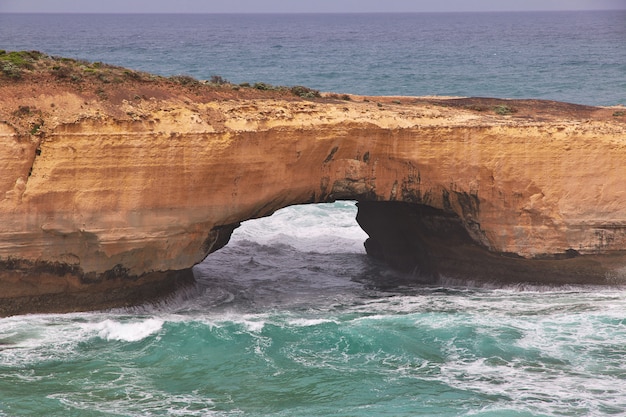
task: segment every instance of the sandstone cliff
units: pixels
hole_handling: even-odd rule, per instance
[[[203,84],[187,79],[165,79],[118,68],[37,57],[20,76],[0,75],[0,314],[97,308],[135,303],[164,294],[191,280],[189,268],[226,243],[233,229],[244,220],[265,216],[288,205],[354,198],[360,202],[359,222],[370,236],[368,251],[398,267],[431,279],[446,277],[483,280],[622,284],[626,280],[626,117],[620,108],[600,108],[534,100],[389,97],[340,97],[332,95],[304,100],[286,92]]]

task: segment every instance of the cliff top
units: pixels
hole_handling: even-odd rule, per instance
[[[241,115],[251,109],[257,119],[269,119],[276,114],[273,110],[279,100],[281,106],[303,106],[327,105],[324,111],[328,115],[334,111],[339,119],[354,118],[368,118],[374,121],[389,120],[398,116],[402,118],[438,119],[439,123],[498,124],[540,123],[557,120],[564,121],[583,121],[591,119],[597,121],[626,122],[625,107],[597,107],[542,100],[512,100],[495,98],[366,96],[320,92],[303,86],[288,87],[257,83],[232,84],[220,76],[214,76],[209,80],[201,81],[185,75],[165,77],[103,63],[49,56],[37,51],[8,52],[0,49],[0,89],[4,102],[0,109],[0,120],[13,127],[19,132],[37,134],[44,121],[62,123],[93,117],[111,116],[119,120],[134,120],[143,119],[170,106],[189,107],[202,103],[223,103],[218,119],[222,119],[225,111]],[[251,102],[255,103],[254,110],[246,106]]]

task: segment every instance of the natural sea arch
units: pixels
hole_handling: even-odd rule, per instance
[[[416,283],[439,283],[460,282],[505,284],[510,283],[553,284],[606,284],[604,264],[596,262],[598,258],[581,255],[574,251],[534,258],[526,258],[513,254],[493,252],[474,239],[466,221],[452,210],[441,209],[420,203],[393,201],[374,201],[361,198],[357,200],[356,221],[367,234],[364,244],[367,254],[404,273]],[[0,307],[0,315],[40,312],[61,312],[135,305],[158,300],[194,283],[193,268],[150,273],[140,277],[124,276],[125,270],[113,268],[92,284],[88,277],[80,279],[85,289],[56,291],[35,295],[28,295],[5,300]],[[75,271],[63,265],[35,265],[31,275],[45,290],[47,285],[57,285],[54,280],[72,278]],[[231,234],[240,225],[237,223],[214,227],[209,234],[210,244],[209,252],[214,252],[227,245]],[[473,203],[462,198],[470,207]]]
[[[531,100],[356,97],[348,101],[330,97],[307,100],[275,93],[185,86],[162,80],[155,83],[118,73],[123,83],[97,84],[86,90],[52,78],[54,62],[44,63],[35,89],[22,82],[0,83],[4,99],[0,107],[0,269],[0,315],[88,310],[139,304],[166,295],[193,280],[191,267],[226,244],[233,230],[243,221],[266,216],[289,205],[347,200],[358,200],[357,220],[368,235],[367,252],[395,268],[435,281],[444,278],[505,282],[605,284],[626,283],[626,194],[624,190],[626,150],[622,110]]]
[[[468,229],[468,225],[454,211],[441,209],[424,204],[393,201],[362,201],[354,201],[356,207],[355,218],[356,222],[364,232],[362,242],[367,254],[393,269],[405,273],[405,277],[417,283],[436,283],[455,282],[488,283],[574,284],[590,284],[589,277],[582,274],[593,270],[596,262],[581,256],[574,250],[535,259],[527,259],[514,254],[493,253],[474,239]],[[221,242],[226,246],[232,230],[230,226],[222,230],[229,235],[224,237]],[[318,203],[313,205],[327,206],[331,203]],[[205,262],[210,263],[210,253]],[[320,225],[324,219],[319,219]]]

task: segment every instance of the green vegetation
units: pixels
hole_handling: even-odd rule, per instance
[[[4,50],[0,50],[0,62],[5,63],[11,63],[19,67],[32,68],[32,64],[43,57],[45,57],[45,55],[37,51],[14,51],[8,52]]]
[[[127,80],[141,82],[172,82],[188,88],[218,88],[225,87],[235,91],[243,89],[254,89],[262,91],[275,91],[282,94],[288,94],[307,99],[314,99],[322,97],[319,91],[303,86],[275,86],[268,83],[258,82],[253,84],[245,83],[235,85],[222,76],[212,75],[208,81],[200,81],[190,75],[175,75],[168,77],[164,77],[127,69],[99,62],[91,62],[69,58],[49,56],[37,51],[12,51],[0,50],[0,77],[12,79],[17,81],[40,74],[49,74],[61,82],[69,82],[77,85],[78,89],[83,89],[88,82],[94,83],[95,92],[102,101],[108,99],[104,84],[122,83]],[[349,95],[342,95],[342,100],[350,100]]]
[[[44,55],[36,51],[32,51],[8,52],[4,50],[0,50],[0,70],[3,75],[9,78],[16,79],[20,79],[24,69],[31,69],[34,67],[34,63],[44,56]]]
[[[472,105],[468,105],[464,106],[464,108],[470,110],[480,112],[486,111],[489,108],[487,107],[475,104],[470,104]]]
[[[209,81],[210,84],[222,85],[231,84],[229,81],[221,76],[217,75],[212,75]]]
[[[35,135],[39,133],[41,128],[43,124],[43,122],[39,123],[35,123],[30,131],[31,136],[32,135]]]
[[[96,95],[98,96],[100,100],[104,100],[103,101],[108,99],[108,96],[106,92],[103,88],[100,87],[95,90]]]
[[[169,77],[170,80],[184,86],[189,86],[196,85],[200,84],[200,82],[194,78],[188,75],[175,75]]]
[[[60,66],[62,65],[56,65],[52,67],[51,72],[59,79],[66,79],[75,82],[79,82],[83,80],[80,74],[76,73],[73,67],[66,65]]]
[[[275,90],[276,88],[270,84],[265,83],[261,82],[256,82],[252,87],[256,89],[264,91]]]
[[[291,93],[299,97],[304,98],[317,98],[321,97],[320,92],[316,90],[307,87],[301,86],[295,86],[290,89]]]
[[[329,94],[327,97],[334,99],[338,99],[346,101],[350,101],[351,99],[350,95],[346,94],[340,95],[333,93],[334,94]],[[367,102],[370,100],[365,99],[362,101]]]
[[[613,114],[614,117],[621,117],[625,115],[626,115],[626,112],[624,111],[615,111]]]
[[[10,51],[0,50],[0,75],[15,80],[19,80],[29,73],[40,72],[48,72],[60,80],[78,83],[84,81],[86,77],[94,77],[102,83],[121,82],[126,78],[141,80],[143,74],[119,67],[112,66],[99,62],[91,63],[87,61],[68,58],[49,56],[37,51]]]
[[[496,114],[501,115],[509,115],[515,113],[517,110],[509,106],[505,105],[495,105],[493,109]]]
[[[31,115],[32,111],[30,107],[28,106],[19,106],[17,110],[12,113],[17,117],[23,117]]]
[[[21,78],[22,74],[21,69],[13,63],[8,62],[6,63],[2,63],[1,70],[4,75],[10,78],[17,79]]]

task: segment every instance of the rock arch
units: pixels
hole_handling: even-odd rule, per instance
[[[59,85],[31,97],[21,90],[20,105],[41,109],[42,103],[55,102],[51,110],[17,116],[16,92],[4,86],[0,130],[0,289],[0,314],[91,309],[133,304],[159,297],[192,280],[190,268],[226,243],[233,229],[243,220],[266,216],[288,205],[349,199],[359,201],[359,222],[370,235],[367,251],[405,270],[420,268],[423,274],[440,277],[517,282],[622,283],[626,281],[626,164],[626,126],[613,110],[539,101],[449,100],[405,98],[354,98],[350,103],[332,98],[303,100],[270,95],[253,98],[201,90],[152,86],[153,101],[123,98],[132,88],[110,93],[111,101],[105,102]],[[488,110],[496,103],[516,108],[514,115],[500,115]],[[29,130],[29,117],[40,126],[37,131]]]

